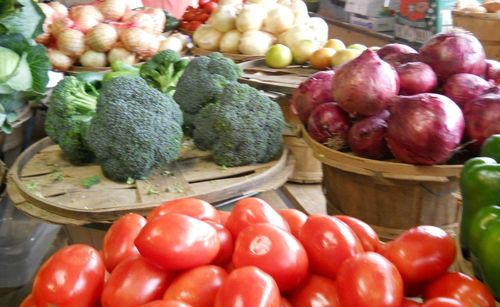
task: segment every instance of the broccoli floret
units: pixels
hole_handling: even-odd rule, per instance
[[[97,92],[91,88],[92,86],[83,82],[72,76],[67,76],[57,84],[53,91],[50,101],[45,122],[45,130],[48,136],[59,146],[70,161],[76,164],[86,163],[93,161],[94,155],[85,142],[84,137],[85,132],[88,128],[91,119],[95,114],[97,99]],[[89,88],[89,92],[85,91]]]
[[[230,59],[226,58],[220,53],[215,52],[207,56],[201,56],[191,60],[178,82],[174,98],[181,108],[186,118],[197,114],[201,108],[210,103],[221,93],[225,85],[231,82],[235,82],[242,74],[242,69]],[[186,133],[190,135],[193,127],[190,121],[186,121],[184,128]]]
[[[274,159],[281,153],[283,146],[282,135],[285,123],[280,107],[269,98],[261,94],[255,89],[247,85],[234,82],[227,85],[214,103],[206,105],[198,114],[193,122],[195,127],[193,135],[195,145],[203,150],[211,150],[213,159],[217,164],[225,166],[237,166],[255,163],[267,162]]]
[[[189,61],[185,59],[181,59],[179,54],[172,50],[165,50],[158,53],[140,67],[140,76],[145,79],[149,85],[157,89],[166,94],[172,95],[175,91],[177,82],[183,73]]]
[[[106,176],[112,180],[125,181],[129,178],[138,179],[148,176],[153,168],[170,162],[176,159],[179,154],[183,138],[181,112],[172,97],[148,86],[144,79],[137,77],[124,77],[115,78],[105,82],[98,99],[96,113],[91,122],[88,133],[88,144],[95,154]]]

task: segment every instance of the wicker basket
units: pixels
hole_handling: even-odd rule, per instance
[[[453,21],[453,25],[467,30],[473,33],[482,43],[486,53],[487,57],[491,59],[500,60],[500,13],[472,13],[456,11],[452,11]]]
[[[322,183],[327,201],[327,213],[332,214],[345,214],[359,218],[370,224],[377,232],[382,240],[391,240],[405,230],[418,225],[434,225],[442,228],[455,235],[460,212],[460,206],[454,194],[458,191],[458,179],[462,165],[417,166],[389,161],[381,161],[362,158],[351,153],[344,153],[329,148],[313,140],[303,128],[304,139],[313,150],[314,156],[322,162],[323,170],[323,179]]]

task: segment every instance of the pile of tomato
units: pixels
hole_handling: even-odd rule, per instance
[[[189,6],[183,14],[179,27],[182,29],[189,31],[195,31],[196,29],[207,21],[211,14],[218,6],[219,0],[198,0],[198,7]]]
[[[84,244],[70,245],[58,251],[46,261],[38,271],[33,284],[32,293],[20,306],[113,306],[174,307],[204,306],[229,307],[233,306],[252,307],[320,306],[365,307],[436,306],[494,307],[495,300],[484,284],[478,280],[458,272],[447,272],[457,253],[453,238],[441,229],[433,226],[419,226],[406,231],[392,241],[381,244],[375,231],[367,224],[355,218],[346,216],[317,214],[308,216],[295,209],[275,209],[260,198],[248,198],[238,201],[231,212],[219,211],[205,201],[191,198],[171,201],[158,206],[145,218],[137,214],[128,214],[115,221],[106,233],[101,252]]]

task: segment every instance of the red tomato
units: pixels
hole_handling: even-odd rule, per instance
[[[342,215],[335,215],[334,217],[338,218],[349,226],[353,231],[356,235],[360,241],[363,247],[364,251],[368,252],[369,251],[377,251],[379,243],[379,238],[377,234],[370,225],[356,218],[348,216]]]
[[[210,0],[198,0],[198,6],[200,7],[210,2]]]
[[[196,31],[198,27],[200,27],[202,23],[199,21],[194,20],[190,22],[189,23],[186,28],[186,30],[192,31]]]
[[[218,3],[214,2],[210,2],[202,6],[203,9],[208,12],[211,13],[215,10],[217,9],[218,5]]]
[[[150,221],[160,216],[162,216],[172,212],[186,215],[202,220],[209,220],[220,224],[220,219],[219,215],[217,211],[212,205],[205,201],[199,199],[191,198],[185,198],[183,199],[178,199],[164,203],[152,210],[147,217],[148,221]]]
[[[230,273],[220,288],[216,296],[214,307],[242,306],[261,307],[280,307],[280,294],[278,286],[272,277],[263,271],[256,267],[250,266],[241,268],[237,268]]]
[[[417,307],[422,306],[422,304],[413,300],[405,298],[404,297],[401,307]]]
[[[317,214],[309,216],[306,222],[302,227],[299,236],[300,241],[303,245],[308,254],[310,265],[313,271],[328,278],[335,279],[338,271],[343,261],[363,251],[363,249],[359,240],[351,229],[344,223],[335,217]]]
[[[280,307],[293,307],[293,306],[287,299],[282,296],[280,299]]]
[[[105,265],[108,272],[112,272],[115,267],[122,261],[130,257],[135,257],[140,255],[134,244],[134,241],[147,222],[145,218],[140,215],[134,213],[130,213],[121,217],[113,223],[104,236],[102,254]]]
[[[337,292],[334,281],[322,276],[311,274],[306,279],[300,286],[292,290],[289,297],[292,306],[309,307],[323,306],[340,307],[340,304],[338,300]]]
[[[171,284],[168,288],[163,297],[163,299],[169,299],[181,301],[198,307],[210,307],[214,304],[216,293],[228,275],[225,270],[220,267],[213,265],[207,265],[195,268],[185,272],[178,276]]]
[[[218,237],[220,244],[220,248],[218,253],[216,257],[212,260],[211,264],[224,266],[230,262],[233,254],[234,246],[234,242],[231,233],[223,226],[219,224],[213,222],[207,221],[207,223],[211,225],[217,232]]]
[[[443,229],[433,226],[418,226],[404,232],[393,241],[386,244],[380,248],[379,252],[393,263],[398,269],[402,277],[405,284],[417,284],[431,280],[443,274],[454,261],[456,253],[456,248],[454,240]]]
[[[208,19],[211,16],[207,13],[202,13],[195,16],[195,20],[198,21],[202,22],[200,23],[205,23]]]
[[[36,305],[32,294],[29,294],[22,302],[19,307],[37,307],[37,305]]]
[[[231,214],[231,212],[229,211],[218,210],[218,212],[220,220],[220,224],[225,226],[227,220]]]
[[[402,279],[396,267],[385,258],[377,253],[371,252],[366,252],[354,256],[346,260],[341,266],[337,275],[336,286],[340,304],[344,307],[362,307],[366,306],[375,307],[399,307],[402,303],[404,294]]]
[[[249,226],[240,232],[236,242],[232,260],[236,268],[247,266],[256,266],[273,277],[281,291],[285,291],[296,287],[306,276],[308,272],[308,260],[306,252],[302,245],[294,236],[280,228],[270,224],[262,223]]]
[[[425,307],[473,307],[472,305],[466,304],[455,299],[440,297],[436,298],[434,298],[427,301],[421,306]]]
[[[289,228],[286,222],[275,209],[266,202],[258,198],[251,197],[240,200],[236,203],[225,225],[225,226],[232,234],[234,239],[237,239],[239,232],[249,225],[260,223],[269,223],[279,227],[289,232]]]
[[[48,306],[59,306],[57,307],[70,306],[74,307],[83,306],[94,306],[98,301],[103,288],[105,273],[105,268],[103,260],[98,251],[89,246],[81,244],[74,244],[61,249],[54,254],[44,263],[35,276],[33,287],[33,296],[37,306],[43,307]]]
[[[197,12],[198,11],[190,10],[186,10],[182,17],[183,20],[186,21],[193,21],[195,16],[196,16]]]
[[[186,215],[175,213],[169,213],[169,214],[153,219],[146,225],[135,240],[135,244],[142,256],[154,264],[164,269],[177,270],[189,269],[198,266],[208,264],[213,260],[218,253],[220,248],[220,244],[216,230],[211,226],[205,222]]]
[[[482,283],[480,281],[465,274],[457,272],[447,272],[427,285],[424,295],[425,299],[429,300],[433,298],[442,297],[452,298],[475,307],[491,307],[495,306],[495,299],[487,287]]]
[[[148,262],[142,257],[130,258],[120,263],[110,275],[106,283],[102,294],[101,301],[102,307],[113,307],[117,306],[121,307],[136,306],[150,302],[162,298],[163,294],[174,278],[174,273],[167,271],[161,269]]]
[[[179,27],[182,29],[187,29],[188,24],[189,26],[189,21],[183,20],[181,22],[180,20]]]
[[[299,238],[299,232],[301,228],[306,221],[308,216],[304,213],[296,209],[292,209],[288,208],[290,209],[279,209],[278,212],[284,219],[287,223],[290,229],[290,232],[297,238]]]
[[[191,305],[180,301],[174,300],[157,300],[138,306],[141,307],[194,307]]]

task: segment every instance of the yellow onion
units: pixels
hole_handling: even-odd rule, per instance
[[[48,4],[54,11],[57,18],[63,18],[68,16],[68,8],[64,5],[61,3],[57,1],[53,1],[55,2],[49,2]]]
[[[77,29],[85,33],[101,22],[104,18],[101,12],[95,7],[91,5],[80,5],[71,9],[69,15],[74,22]]]
[[[67,29],[58,35],[57,40],[57,48],[62,52],[67,55],[71,57],[77,57],[81,55],[85,50],[84,34],[80,31],[73,29]]]
[[[72,19],[65,17],[67,18],[61,18],[56,20],[51,24],[49,26],[49,31],[52,35],[56,37],[65,30],[74,27],[74,23]]]
[[[120,38],[126,49],[132,52],[137,54],[141,59],[148,58],[157,53],[159,46],[159,41],[156,36],[149,32],[139,28],[133,27],[135,28],[126,29],[121,32]]]
[[[83,53],[79,60],[80,64],[85,67],[106,67],[107,65],[107,58],[105,53],[101,52],[97,52],[93,50],[88,50],[84,53]]]
[[[103,0],[98,6],[99,9],[102,13],[106,19],[115,21],[121,19],[127,10],[127,5],[126,1],[120,0]]]
[[[52,22],[54,16],[56,12],[54,10],[51,6],[46,3],[37,3],[40,8],[44,14],[46,18],[45,20],[49,22],[49,23]]]
[[[74,59],[70,57],[58,50],[54,49],[48,49],[47,51],[47,55],[51,64],[54,69],[61,71],[66,71],[73,65],[74,61]]]
[[[136,55],[133,53],[124,48],[120,47],[115,47],[108,52],[108,61],[109,63],[113,63],[115,61],[119,60],[125,63],[130,64],[134,64],[137,62]]]
[[[142,29],[148,32],[153,33],[155,30],[155,22],[152,16],[148,14],[144,13],[137,13],[133,15],[128,19],[126,21],[129,27],[134,27]]]
[[[152,17],[154,21],[155,26],[154,27],[154,33],[158,34],[163,32],[164,26],[165,28],[166,18],[165,14],[162,9],[158,8],[155,8],[149,7],[144,10],[144,12]]]
[[[92,49],[99,52],[105,52],[111,49],[115,43],[118,39],[118,34],[116,30],[113,26],[107,24],[101,23],[93,28],[86,34],[85,39],[86,44]]]

